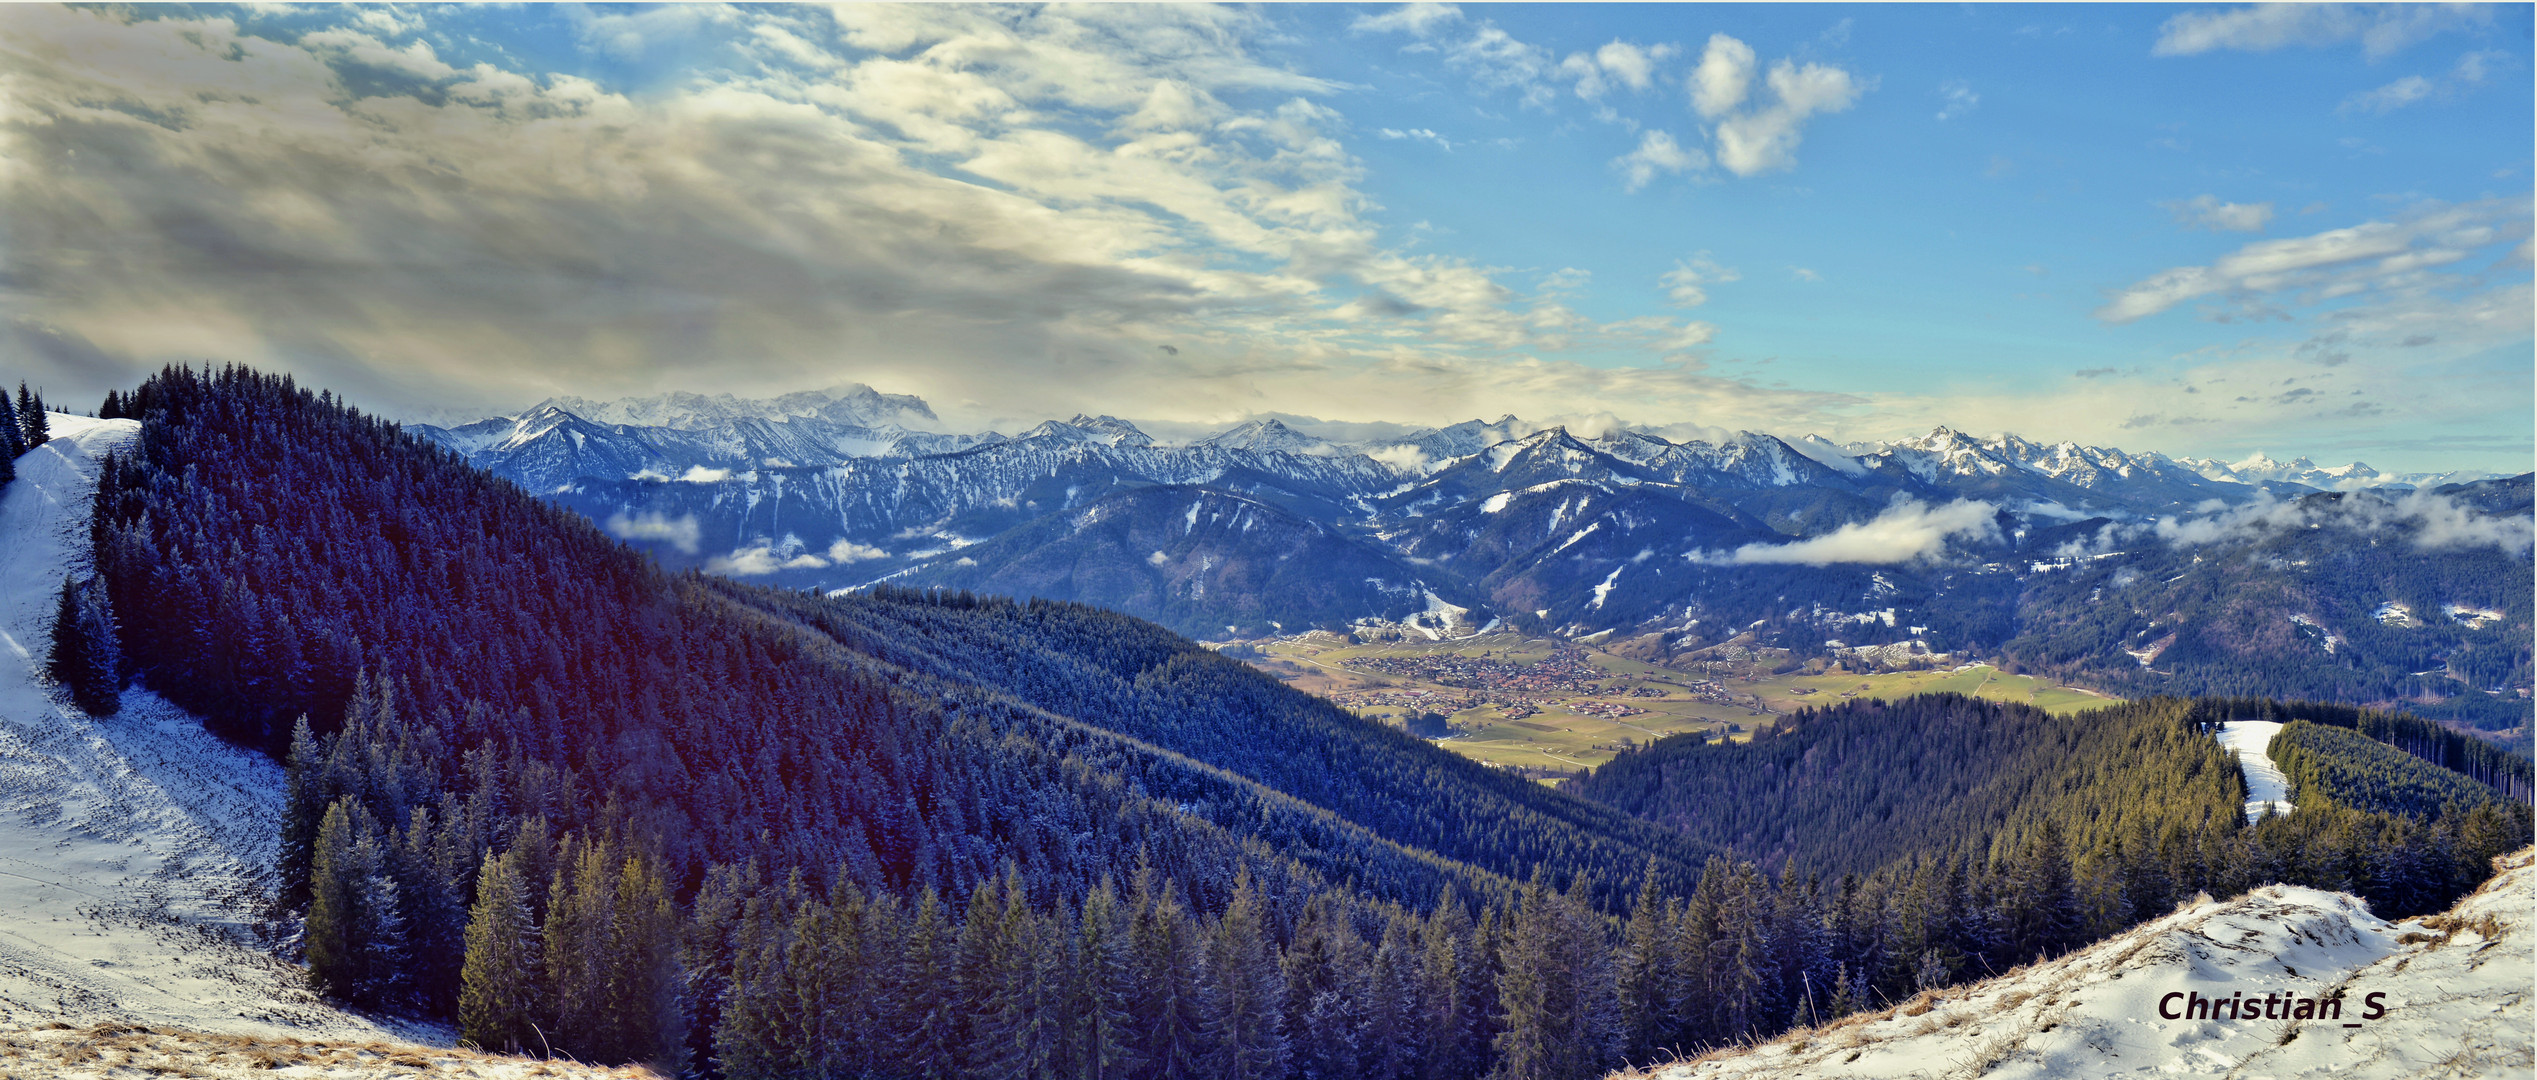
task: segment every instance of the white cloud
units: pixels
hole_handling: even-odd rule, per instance
[[[827,550],[827,559],[834,563],[841,565],[862,561],[889,558],[889,553],[882,549],[845,539],[838,539]]]
[[[1547,79],[1559,67],[1547,51],[1519,40],[1492,23],[1481,23],[1467,39],[1442,47],[1447,63],[1467,71],[1475,84],[1487,90],[1513,89],[1525,105],[1537,107],[1548,106],[1556,92]]]
[[[1728,117],[1719,123],[1715,133],[1718,163],[1740,177],[1793,167],[1804,121],[1815,114],[1845,111],[1855,102],[1865,87],[1842,69],[1810,62],[1802,66],[1784,59],[1773,64],[1765,80],[1773,95],[1770,105]]]
[[[1387,140],[1413,140],[1431,142],[1449,153],[1453,147],[1451,141],[1433,130],[1421,128],[1403,130],[1388,128],[1378,129],[1378,136]]]
[[[1971,113],[1979,106],[1980,96],[1963,80],[1950,80],[1941,84],[1938,91],[1942,104],[1934,119],[1946,121]]]
[[[1741,41],[1723,33],[1714,33],[1708,41],[1690,82],[1690,90],[1694,107],[1703,118],[1714,120],[1732,111],[1745,101],[1755,68],[1756,58],[1753,48]]]
[[[1610,165],[1624,174],[1626,190],[1635,192],[1654,180],[1659,174],[1678,174],[1705,168],[1708,163],[1706,155],[1696,148],[1682,147],[1667,131],[1651,129],[1643,133],[1638,147],[1630,153],[1613,160]]]
[[[2421,271],[2462,259],[2469,250],[2528,236],[2530,203],[2525,197],[2450,206],[2431,205],[2395,222],[2374,221],[2308,236],[2253,242],[2205,266],[2183,266],[2162,271],[2117,292],[2095,314],[2101,321],[2123,323],[2161,313],[2183,303],[2206,297],[2232,297],[2247,301],[2282,293],[2310,302],[2371,291],[2405,290],[2422,284]]]
[[[1821,274],[1810,268],[1791,266],[1789,269],[1793,277],[1797,280],[1808,282],[1819,282],[1823,280]]]
[[[1437,30],[1462,18],[1459,8],[1451,4],[1431,3],[1409,3],[1379,14],[1361,15],[1351,22],[1351,32],[1359,34],[1401,32],[1420,38],[1432,37]]]
[[[2172,17],[2163,24],[2152,52],[2158,56],[2185,56],[2226,49],[2262,53],[2290,46],[2323,46],[2359,39],[2368,58],[2376,60],[2444,31],[2490,24],[2491,14],[2483,6],[2467,4],[2340,4],[2268,3],[2226,10],[2189,12]]]
[[[0,134],[12,243],[0,246],[0,349],[104,387],[182,358],[275,365],[379,408],[490,409],[560,393],[614,395],[696,383],[705,356],[719,390],[774,393],[848,376],[921,395],[971,418],[1050,408],[1201,416],[1278,395],[1331,415],[1319,386],[1353,386],[1380,402],[1491,402],[1583,346],[1655,358],[1680,335],[1584,318],[1553,294],[1508,288],[1505,268],[1385,245],[1324,81],[1260,60],[1253,43],[1275,33],[1257,13],[1213,7],[980,8],[870,5],[828,9],[721,8],[668,21],[591,20],[586,37],[640,51],[682,32],[723,65],[635,97],[538,69],[453,65],[402,40],[379,41],[365,9],[305,9],[313,41],[264,29],[264,8],[223,16],[21,7],[0,20],[0,64],[13,80]],[[1653,177],[1701,167],[1705,154],[1655,141],[1626,170]],[[1480,32],[1469,54],[1548,71],[1538,50]],[[1616,87],[1662,57],[1661,46],[1608,51]],[[1756,400],[1691,391],[1714,377],[1674,372],[1688,400]],[[1466,25],[1431,15],[1414,24],[1452,38]],[[1424,127],[1399,134],[1443,147],[1456,141]],[[1545,366],[1500,372],[1510,357]]]
[[[2462,55],[2449,72],[2436,81],[2420,75],[2408,75],[2374,89],[2353,94],[2341,103],[2337,111],[2344,114],[2364,113],[2382,115],[2426,100],[2454,98],[2487,81],[2495,64],[2509,60],[2509,53],[2489,51],[2473,51]]]
[[[693,514],[685,515],[677,519],[670,519],[655,511],[631,517],[620,512],[609,518],[605,525],[606,531],[617,538],[632,541],[665,541],[682,553],[692,555],[697,551],[700,539],[700,526]]]
[[[1705,249],[1686,260],[1678,260],[1674,268],[1660,277],[1659,283],[1667,288],[1669,300],[1677,307],[1698,307],[1708,300],[1704,285],[1740,281],[1740,272],[1733,268],[1718,265]]]
[[[2404,77],[2376,89],[2355,94],[2345,100],[2339,111],[2384,114],[2430,97],[2434,90],[2433,84],[2422,76],[2414,75]]]
[[[1818,566],[1834,564],[1897,564],[1942,555],[1949,540],[1997,539],[1996,506],[1968,499],[1933,507],[1903,496],[1869,522],[1847,524],[1827,534],[1784,544],[1749,543],[1730,553],[1692,553],[1694,562],[1734,564],[1792,564]]]
[[[779,546],[771,542],[762,541],[752,545],[709,558],[704,569],[705,573],[733,577],[763,576],[783,570],[824,569],[831,563],[817,555],[799,551],[791,544]]]
[[[2148,534],[2179,548],[2256,540],[2272,534],[2323,526],[2405,536],[2415,548],[2425,551],[2491,547],[2509,554],[2526,554],[2537,541],[2537,520],[2517,515],[2487,515],[2451,497],[2417,489],[2391,497],[2374,492],[2353,493],[2336,500],[2279,500],[2268,494],[2254,502],[2203,516],[2162,517],[2144,528]]]
[[[1635,92],[1644,92],[1654,85],[1656,65],[1678,53],[1676,47],[1668,43],[1645,47],[1615,39],[1591,53],[1571,53],[1560,65],[1560,73],[1576,80],[1574,91],[1582,100],[1597,100],[1609,92],[1613,80]]]
[[[2274,205],[2269,202],[2249,204],[2225,203],[2206,193],[2189,200],[2163,204],[2181,225],[2213,231],[2232,231],[2253,232],[2262,231],[2275,215]]]

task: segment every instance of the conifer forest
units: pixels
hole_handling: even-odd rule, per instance
[[[361,1008],[445,1020],[486,1049],[655,1066],[694,1077],[1571,1079],[1774,1034],[2057,955],[2169,910],[2181,899],[2284,881],[2358,893],[2384,916],[2440,910],[2530,832],[2527,759],[2397,713],[2271,700],[2150,698],[2059,720],[2026,706],[1944,695],[1808,709],[1739,744],[1683,735],[1638,748],[1558,790],[1490,769],[1346,712],[1146,622],[1085,606],[886,587],[834,598],[664,571],[592,526],[327,393],[244,368],[169,368],[99,410],[142,423],[131,451],[104,461],[90,529],[97,574],[63,582],[50,670],[83,709],[111,711],[116,689],[137,680],[288,767],[278,898],[318,990]],[[2291,721],[2275,745],[2298,809],[2244,821],[2245,781],[2209,730],[2248,717]],[[44,406],[23,391],[0,430],[13,449],[42,443]]]

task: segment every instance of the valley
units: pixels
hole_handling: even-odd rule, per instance
[[[1671,669],[1756,655],[1880,670],[1981,661],[2046,682],[1922,674],[1838,682],[1738,670],[1718,694],[1652,686],[1646,701],[1585,705],[1577,731],[1525,708],[1564,710],[1563,699],[1461,704],[1505,763],[1549,770],[1596,759],[1593,747],[1732,717],[1750,694],[1770,713],[1844,695],[1910,693],[1926,685],[2066,709],[2089,703],[2071,684],[2116,696],[2257,693],[2405,708],[2526,747],[2531,735],[2531,580],[2523,557],[2537,532],[2529,478],[2212,461],[1938,428],[1919,438],[1841,444],[1744,430],[1676,440],[1626,428],[1587,432],[1504,417],[1434,428],[1369,424],[1317,433],[1269,418],[1165,440],[1109,414],[1047,421],[1018,432],[948,433],[921,400],[850,386],[759,401],[680,395],[602,402],[562,399],[452,429],[417,424],[411,431],[591,522],[671,569],[830,594],[897,586],[1086,603],[1149,619],[1194,639],[1231,643],[1302,636],[1464,638],[1492,625],[1530,639],[1569,640]]]
[[[1869,672],[1797,669],[1774,674],[1748,652],[1743,660],[1689,660],[1661,666],[1590,645],[1501,631],[1445,640],[1354,640],[1324,631],[1241,644],[1227,650],[1300,689],[1326,697],[1354,714],[1404,728],[1462,756],[1536,777],[1566,775],[1602,764],[1626,748],[1677,734],[1701,733],[1711,740],[1749,741],[1756,729],[1800,708],[1939,693],[2032,705],[2058,715],[2118,703],[2120,699],[1977,663],[1931,669]]]

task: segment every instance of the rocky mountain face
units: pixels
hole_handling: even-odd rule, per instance
[[[1350,443],[1271,417],[1171,444],[1111,415],[1047,421],[1017,434],[947,432],[923,401],[853,386],[759,401],[682,394],[607,403],[555,398],[517,416],[417,431],[682,568],[829,591],[881,581],[1055,597],[1111,606],[1201,637],[1235,638],[1372,622],[1427,635],[1503,619],[1536,631],[1658,638],[1653,651],[1672,655],[1740,639],[1819,655],[1917,642],[1927,651],[1984,654],[2022,641],[2046,667],[2165,676],[2176,663],[2313,667],[2336,696],[2383,701],[2495,689],[2516,701],[2527,653],[2479,640],[2526,626],[2527,573],[2481,565],[2525,550],[2527,507],[2504,480],[2427,489],[2359,486],[2380,475],[2357,463],[2335,471],[2259,458],[2230,465],[2135,451],[1938,430],[1912,440],[1844,445],[1751,432],[1680,442],[1625,429],[1588,436],[1499,417]],[[2106,621],[2091,614],[2142,579],[2196,581],[2225,567],[2234,594],[2223,606],[2166,598]],[[2460,604],[2493,617],[2392,638],[2371,611],[2391,601],[2416,612]],[[2339,555],[2293,552],[2292,518],[2335,529]],[[2120,632],[2081,634],[2102,620]]]

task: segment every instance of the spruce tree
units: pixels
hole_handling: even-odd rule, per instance
[[[4,390],[0,390],[0,457],[5,457],[10,464],[27,449],[24,439],[24,428],[17,409],[11,402]]]
[[[929,885],[918,896],[895,980],[895,1042],[907,1067],[904,1073],[913,1080],[959,1080],[957,1011],[958,989],[954,975],[957,946],[953,928],[935,891]]]
[[[39,447],[49,440],[49,423],[40,394],[30,394],[26,384],[22,381],[19,389],[17,409],[23,447],[27,451]]]
[[[326,807],[314,840],[309,881],[311,900],[303,925],[303,950],[309,966],[312,984],[322,993],[339,998],[348,996],[357,979],[358,950],[355,883],[359,868],[353,864],[357,804],[341,798]]]
[[[1213,985],[1209,1000],[1208,1033],[1216,1043],[1207,1073],[1222,1080],[1273,1080],[1285,1074],[1289,1047],[1280,1029],[1284,985],[1273,944],[1269,941],[1256,889],[1246,868],[1240,872],[1232,900],[1218,922],[1210,946],[1210,973]]]
[[[542,1006],[543,963],[539,954],[538,928],[531,919],[526,889],[512,860],[507,854],[484,860],[476,883],[477,898],[468,922],[458,1012],[462,1037],[489,1051],[517,1053],[537,1048]]]
[[[296,720],[285,764],[285,801],[277,869],[282,880],[285,906],[299,906],[308,902],[313,854],[325,812],[335,797],[325,780],[325,748],[311,728],[306,713]]]
[[[24,451],[21,433],[14,408],[5,392],[0,392],[0,490],[4,490],[16,476],[16,460]]]
[[[1135,1047],[1135,1019],[1130,1012],[1132,967],[1131,938],[1110,880],[1106,876],[1085,899],[1075,949],[1075,984],[1070,997],[1069,1019],[1077,1028],[1075,1073],[1079,1080],[1122,1080],[1140,1062]]]
[[[1199,939],[1195,923],[1177,898],[1175,884],[1166,879],[1156,893],[1150,865],[1138,872],[1132,935],[1134,966],[1131,983],[1136,993],[1132,1015],[1141,1027],[1136,1047],[1145,1064],[1143,1075],[1159,1080],[1190,1080],[1199,1075],[1202,1033]]]
[[[1006,963],[999,926],[1002,910],[995,881],[983,882],[972,892],[957,938],[953,979],[957,1000],[959,1063],[962,1077],[984,1080],[1001,1075],[1009,1042],[1000,1037],[998,1015],[1007,980]]]
[[[1624,1057],[1632,1062],[1648,1062],[1668,1040],[1670,1019],[1666,993],[1669,983],[1664,904],[1657,890],[1657,867],[1652,859],[1624,929],[1618,965],[1617,996],[1625,1038]]]
[[[116,714],[120,709],[121,665],[116,631],[102,580],[93,578],[83,584],[66,577],[58,601],[47,668],[48,674],[67,689],[75,705],[91,716],[104,717]]]
[[[385,873],[387,860],[376,821],[354,800],[346,796],[329,807],[321,823],[311,874],[312,901],[304,923],[303,942],[313,984],[324,994],[369,1007],[390,1007],[402,1004],[407,961],[405,923],[394,881]]]

